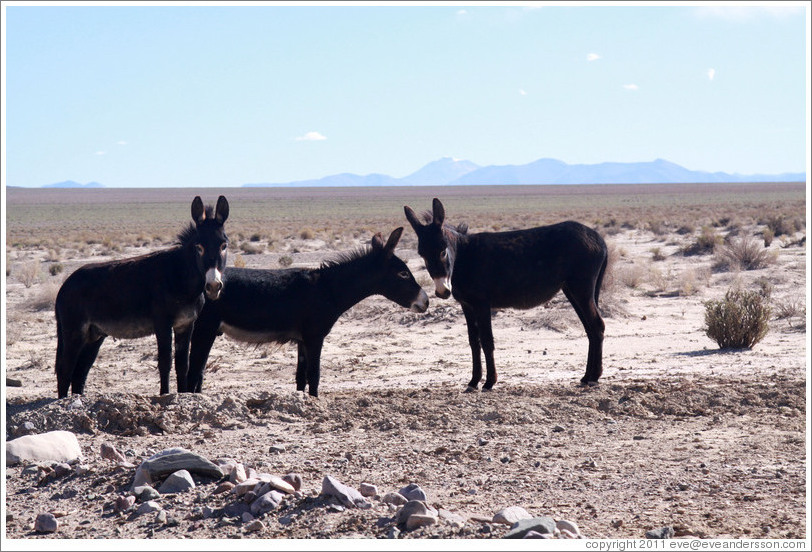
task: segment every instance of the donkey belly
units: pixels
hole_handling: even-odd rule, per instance
[[[89,335],[94,336],[99,334],[124,339],[131,339],[145,337],[155,333],[154,324],[151,319],[129,318],[131,319],[111,320],[96,320],[87,326]]]
[[[230,337],[238,341],[253,343],[269,343],[273,342],[280,343],[286,343],[292,341],[301,341],[302,335],[292,331],[255,330],[243,328],[225,323],[221,323],[220,330]]]

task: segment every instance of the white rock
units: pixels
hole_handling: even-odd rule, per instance
[[[368,483],[360,483],[359,490],[362,496],[367,497],[373,497],[378,494],[378,490],[376,486]]]
[[[41,461],[72,462],[79,460],[82,456],[81,448],[75,434],[68,431],[54,431],[35,435],[27,435],[6,442],[6,465],[12,465],[22,462],[37,462]]]
[[[237,484],[242,482],[246,480],[247,476],[245,468],[242,463],[237,463],[232,469],[230,473],[229,481]]]
[[[190,473],[186,470],[178,470],[168,476],[161,486],[157,490],[163,494],[167,494],[185,492],[195,488],[195,484]]]
[[[343,484],[331,476],[328,475],[324,477],[322,485],[322,494],[335,497],[343,504],[348,507],[371,508],[371,503],[366,500],[357,490]]]
[[[148,513],[155,512],[162,509],[159,503],[155,501],[151,500],[138,505],[140,506],[136,510],[135,514],[140,515]]]
[[[257,479],[247,479],[242,482],[235,485],[232,492],[238,496],[244,495],[255,488],[261,481]]]
[[[571,533],[577,537],[580,533],[579,527],[573,522],[566,520],[556,520],[556,528],[563,533],[565,531]]]
[[[407,530],[412,530],[420,527],[434,525],[437,521],[437,517],[430,515],[413,514],[408,518],[406,522],[406,526]]]
[[[512,506],[499,511],[493,517],[493,523],[497,523],[509,525],[512,525],[518,521],[524,519],[531,519],[534,517],[523,508],[516,506]]]

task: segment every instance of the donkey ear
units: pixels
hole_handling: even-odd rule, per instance
[[[422,227],[422,223],[419,220],[415,212],[409,206],[404,206],[404,210],[406,217],[408,221],[416,232]]]
[[[391,233],[384,248],[386,253],[387,257],[391,257],[394,253],[396,247],[402,235],[404,228],[402,227],[398,227]]]
[[[225,197],[221,195],[218,199],[216,206],[215,213],[215,218],[219,224],[223,224],[227,219],[229,215],[229,206],[228,202]]]
[[[206,218],[204,206],[202,200],[200,196],[196,196],[193,201],[191,207],[191,213],[193,221],[198,224],[202,222]]]
[[[442,226],[445,218],[445,211],[443,206],[439,199],[435,198],[433,200],[433,224],[438,226]]]
[[[382,234],[378,231],[373,237],[371,241],[371,245],[373,249],[377,250],[381,250],[384,248],[384,244]]]

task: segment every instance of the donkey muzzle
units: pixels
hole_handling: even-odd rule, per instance
[[[434,278],[435,288],[435,292],[436,296],[442,299],[446,299],[451,296],[450,284],[445,276],[440,278]]]
[[[415,312],[422,313],[427,311],[429,303],[429,298],[425,291],[421,289],[418,295],[412,303],[410,309]]]
[[[218,299],[223,288],[222,273],[216,268],[211,268],[206,272],[204,289],[207,297],[212,300],[216,300]]]

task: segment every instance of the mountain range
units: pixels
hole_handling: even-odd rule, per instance
[[[90,182],[83,184],[70,180],[61,182],[55,183],[42,186],[44,188],[104,188],[104,186],[97,182]]]
[[[592,184],[683,183],[778,182],[802,182],[806,180],[806,173],[759,174],[743,175],[736,173],[694,171],[660,158],[651,162],[626,163],[568,164],[560,160],[545,158],[523,165],[493,165],[483,167],[469,161],[444,157],[403,178],[396,178],[382,174],[360,175],[345,173],[315,179],[281,183],[267,183],[245,184],[244,187],[263,187],[284,186],[288,187],[379,186],[498,185]]]

